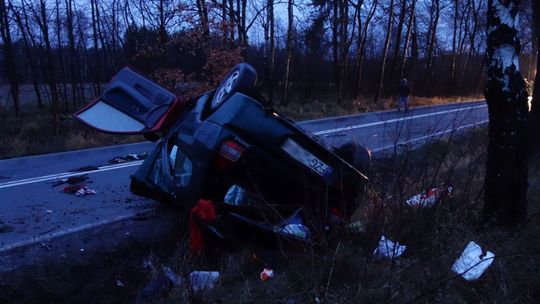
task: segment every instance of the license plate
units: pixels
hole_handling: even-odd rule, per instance
[[[298,161],[316,173],[321,176],[329,176],[332,172],[332,168],[330,167],[311,153],[306,150],[293,140],[288,138],[282,145],[282,149],[294,159]]]

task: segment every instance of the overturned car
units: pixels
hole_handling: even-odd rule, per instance
[[[190,100],[183,100],[130,68],[124,68],[111,81],[100,96],[85,108],[76,113],[75,117],[92,127],[104,132],[122,134],[144,134],[147,138],[160,139],[153,151],[131,178],[131,191],[138,195],[184,206],[193,213],[212,208],[210,217],[195,216],[204,233],[228,245],[234,245],[233,240],[259,241],[267,246],[279,239],[310,241],[314,231],[324,231],[330,222],[348,218],[355,207],[355,198],[365,190],[367,179],[363,172],[369,167],[370,152],[358,145],[349,144],[333,149],[317,138],[305,132],[289,120],[276,113],[267,103],[255,87],[257,73],[249,64],[241,63],[231,70],[216,90],[208,92]],[[210,207],[201,205],[201,201],[212,202]]]

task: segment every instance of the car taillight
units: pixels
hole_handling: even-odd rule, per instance
[[[235,162],[241,157],[245,150],[245,147],[233,141],[225,141],[221,147],[220,151],[220,155],[224,158],[232,162]]]

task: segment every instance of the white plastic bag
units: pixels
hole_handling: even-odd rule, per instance
[[[398,257],[403,254],[403,253],[406,249],[406,245],[400,245],[399,242],[394,242],[390,240],[385,238],[385,236],[381,236],[378,246],[374,251],[374,255],[378,257],[393,259]]]
[[[483,252],[481,247],[472,240],[467,246],[459,258],[457,259],[452,267],[452,271],[460,275],[465,279],[469,281],[478,279],[485,271],[490,266],[493,261],[495,256],[492,252],[488,251],[482,256]]]
[[[212,289],[218,281],[220,276],[220,273],[216,271],[195,271],[189,274],[189,279],[194,292],[198,292],[210,289]]]

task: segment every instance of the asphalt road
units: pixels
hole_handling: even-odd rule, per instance
[[[36,248],[50,252],[58,240],[67,238],[74,239],[81,233],[128,221],[145,216],[155,211],[160,203],[132,195],[129,191],[129,176],[135,172],[142,161],[136,161],[113,165],[107,161],[115,157],[131,153],[150,152],[155,143],[140,143],[3,160],[0,160],[0,272],[17,267],[17,263],[29,262],[26,248]],[[411,109],[407,112],[387,111],[299,122],[300,127],[324,140],[330,145],[337,146],[348,141],[355,141],[367,147],[378,157],[394,153],[402,148],[422,144],[434,139],[485,124],[487,120],[487,107],[484,101],[477,101]],[[88,186],[97,191],[98,194],[80,197],[63,193],[64,185],[53,187],[54,180],[71,176],[77,176],[84,173],[89,175]],[[70,171],[85,166],[96,166],[94,170],[82,173]],[[85,241],[76,249],[83,252],[86,246],[91,247],[90,241]],[[18,252],[19,262],[12,258],[14,250]],[[142,225],[147,225],[151,222],[137,221]],[[6,256],[11,256],[10,260],[2,260]],[[129,236],[129,230],[122,235]]]

